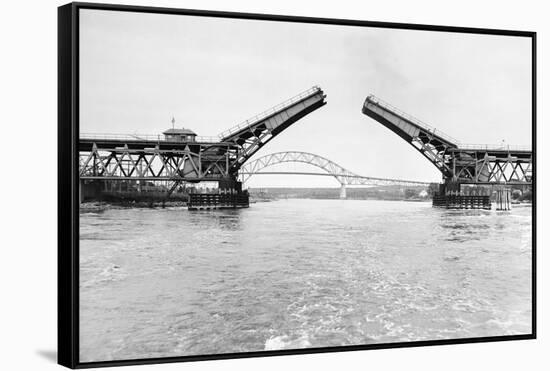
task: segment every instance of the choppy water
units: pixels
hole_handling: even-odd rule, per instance
[[[519,207],[509,212],[483,211],[454,211],[433,209],[429,203],[345,200],[288,200],[253,204],[249,209],[190,212],[185,209],[110,209],[100,212],[81,212],[80,279],[80,361],[96,361],[279,349],[518,334],[531,333],[531,207]]]

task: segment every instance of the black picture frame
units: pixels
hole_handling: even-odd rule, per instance
[[[537,302],[536,297],[536,159],[536,121],[537,117],[536,104],[537,99],[536,78],[536,32],[479,28],[473,28],[337,19],[213,11],[76,2],[58,7],[58,363],[69,368],[81,368],[194,361],[331,352],[455,344],[535,339],[536,335]],[[532,250],[532,334],[514,335],[377,344],[236,353],[212,354],[206,355],[91,362],[79,362],[79,223],[78,153],[79,121],[79,13],[81,9],[186,15],[224,18],[355,26],[474,34],[487,35],[504,35],[530,38],[532,43],[532,137],[533,163]]]

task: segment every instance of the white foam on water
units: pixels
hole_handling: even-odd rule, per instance
[[[264,346],[264,350],[275,350],[290,349],[305,348],[312,347],[307,335],[305,335],[297,339],[292,340],[288,335],[283,335],[279,336],[271,337],[266,340]]]
[[[278,337],[273,337],[268,339],[265,341],[264,350],[279,350],[284,349],[287,343],[282,339],[287,336],[276,336]]]
[[[127,275],[119,265],[115,264],[111,264],[99,272],[93,274],[91,278],[85,282],[81,283],[81,287],[92,287],[96,285],[105,283],[119,280],[125,278]]]

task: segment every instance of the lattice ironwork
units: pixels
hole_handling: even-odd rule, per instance
[[[452,152],[453,181],[461,183],[474,183],[478,184],[493,183],[520,184],[528,184],[532,183],[532,153],[528,151],[517,151],[515,152],[499,150],[469,150],[459,149]]]
[[[236,157],[230,146],[216,145],[189,145],[161,148],[157,145],[151,148],[131,148],[126,144],[119,146],[98,142],[92,142],[90,150],[81,149],[79,158],[80,168],[80,178],[86,180],[117,180],[121,179],[132,180],[164,180],[194,182],[225,179],[232,177],[229,171],[231,157]]]

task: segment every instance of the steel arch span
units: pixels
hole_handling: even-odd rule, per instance
[[[342,187],[357,185],[407,185],[411,186],[418,185],[428,186],[428,182],[413,181],[398,179],[370,177],[356,174],[348,170],[334,162],[322,156],[306,152],[294,151],[280,152],[269,154],[247,163],[239,170],[245,183],[252,176],[256,174],[262,174],[261,170],[267,167],[282,163],[294,162],[295,163],[305,163],[321,169],[325,171],[327,175],[331,175],[340,183]],[[326,174],[304,173],[296,173],[290,172],[285,174],[318,175],[324,175]]]

